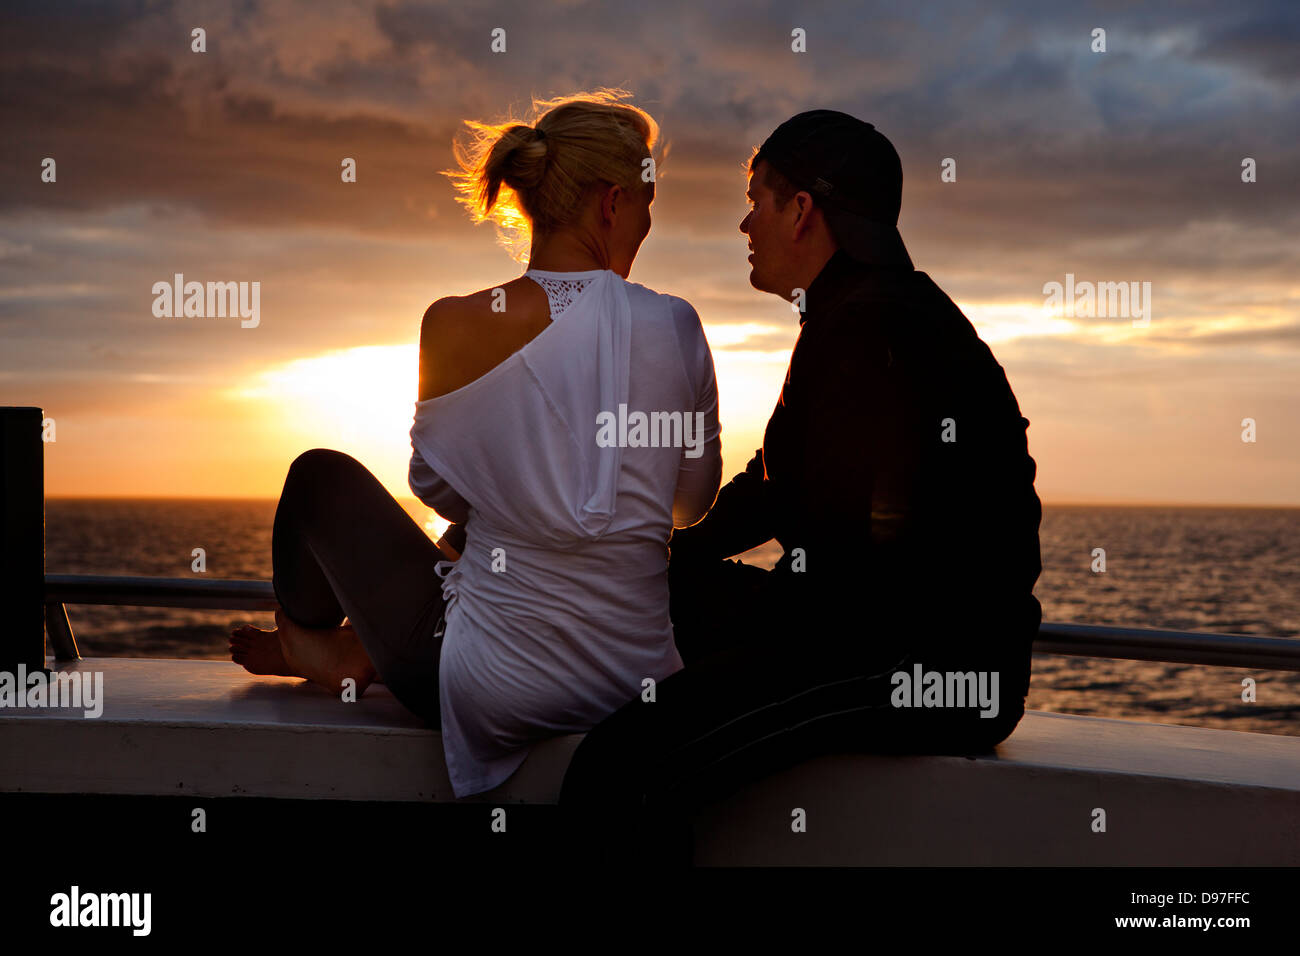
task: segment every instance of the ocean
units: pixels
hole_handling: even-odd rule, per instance
[[[1043,570],[1035,589],[1046,622],[1122,625],[1300,638],[1300,509],[1267,508],[1068,506],[1045,505],[1040,535]],[[55,498],[46,501],[46,572],[198,578],[270,579],[274,500],[89,499]],[[1300,672],[1266,671],[1035,654],[1029,709],[1279,734],[1300,734]],[[270,614],[160,608],[68,606],[68,614],[83,656],[227,659],[227,633],[237,622],[273,627]],[[743,555],[743,560],[770,568],[781,552],[775,542]],[[432,512],[413,499],[402,504],[421,526]],[[1242,678],[1256,681],[1256,701],[1242,702]],[[192,571],[195,548],[205,549],[206,573]],[[1105,549],[1106,572],[1092,571],[1095,548]]]

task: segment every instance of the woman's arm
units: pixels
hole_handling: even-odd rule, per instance
[[[464,547],[465,538],[464,525],[468,518],[470,504],[426,462],[413,441],[408,477],[408,485],[417,498],[451,523],[436,545],[449,560],[457,560]],[[430,306],[422,320],[419,352],[418,401],[425,401],[442,391],[439,370],[435,367],[434,356],[440,354],[433,344],[449,304],[448,300],[440,300]]]
[[[713,359],[697,313],[685,300],[673,298],[673,308],[678,340],[683,346],[684,364],[693,381],[695,398],[692,420],[684,423],[683,435],[687,439],[682,450],[673,505],[673,528],[685,528],[700,521],[714,503],[720,486],[722,466],[717,384]]]
[[[413,447],[408,476],[408,484],[415,497],[450,522],[462,524],[468,520],[470,505],[450,484],[433,470],[423,458],[418,450]]]

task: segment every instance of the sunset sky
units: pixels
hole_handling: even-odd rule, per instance
[[[6,3],[0,39],[3,144],[0,162],[0,404],[41,405],[56,422],[56,442],[45,447],[48,495],[277,496],[291,460],[310,446],[336,447],[355,456],[405,498],[420,316],[433,299],[501,284],[519,273],[487,225],[472,226],[444,176],[461,119],[498,120],[542,97],[621,86],[658,119],[671,151],[659,171],[653,227],[629,278],[690,300],[702,316],[717,362],[727,479],[752,456],[778,393],[798,324],[788,305],[747,285],[743,165],[755,145],[792,113],[825,106],[872,121],[899,149],[905,177],[900,229],[915,264],[955,299],[1006,370],[1025,417],[1043,502],[1300,503],[1300,4],[1212,2],[1046,4],[608,3],[376,3],[350,2]],[[155,318],[152,287],[179,272],[191,281],[260,281],[260,325],[242,329],[237,318]],[[1080,282],[1151,282],[1151,324],[1136,329],[1128,317],[1068,316],[1044,307],[1043,285],[1072,275]],[[357,183],[340,181],[343,158],[357,159]],[[792,29],[806,30],[807,53],[791,52]],[[206,53],[191,52],[192,28],[206,30]],[[1258,182],[1242,183],[1243,158],[1255,159]],[[956,159],[956,182],[940,182],[943,159]],[[1091,52],[1095,27],[1106,29],[1106,53]],[[506,30],[506,53],[490,50],[495,27]],[[1257,442],[1240,440],[1246,417],[1257,421]],[[56,160],[57,181],[41,182],[44,158]]]

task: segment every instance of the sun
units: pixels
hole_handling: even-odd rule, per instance
[[[349,444],[368,444],[389,434],[409,432],[418,388],[418,347],[414,345],[373,345],[333,351],[267,368],[250,387],[239,390],[241,397],[277,403],[283,414],[292,415],[298,422],[318,422],[321,430]]]
[[[314,446],[341,450],[365,464],[397,499],[410,499],[407,475],[411,451],[410,436],[418,387],[418,345],[403,344],[363,346],[331,351],[274,365],[253,374],[248,384],[228,391],[227,398],[257,406],[244,412],[267,438],[297,452]]]

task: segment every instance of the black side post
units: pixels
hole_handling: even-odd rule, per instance
[[[35,407],[0,407],[0,669],[15,673],[20,663],[30,672],[44,668],[44,569],[43,410]]]

